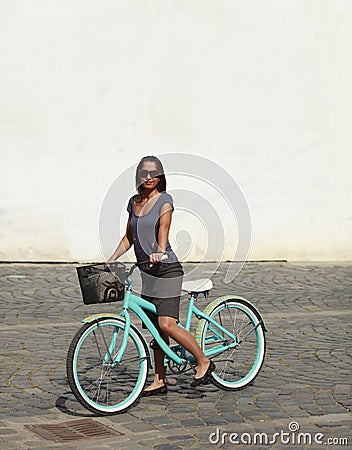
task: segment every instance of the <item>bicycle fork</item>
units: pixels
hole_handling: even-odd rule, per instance
[[[123,336],[121,346],[117,354],[113,354],[115,349],[118,336],[121,329],[116,326],[112,334],[109,338],[109,342],[108,342],[103,330],[104,327],[100,325],[99,319],[97,319],[97,325],[98,335],[102,338],[105,354],[106,355],[99,354],[105,364],[108,364],[112,367],[120,363],[127,346],[128,338],[130,331],[130,318],[128,314],[125,317],[125,325],[123,331]],[[97,341],[96,336],[95,339]]]

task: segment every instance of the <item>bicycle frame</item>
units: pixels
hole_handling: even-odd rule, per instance
[[[181,357],[176,354],[165,342],[156,328],[143,309],[151,312],[156,313],[156,309],[155,305],[133,293],[131,289],[132,282],[128,278],[128,287],[125,294],[124,300],[123,309],[120,315],[125,318],[125,323],[124,334],[120,350],[114,359],[114,364],[119,364],[126,349],[128,337],[130,330],[131,323],[129,310],[135,313],[145,325],[153,337],[165,354],[165,366],[168,358],[179,365],[183,364],[185,360],[189,362],[195,362],[193,355],[189,355],[185,359],[185,349],[182,347]],[[189,332],[193,314],[199,319],[203,319],[212,324],[212,331],[221,343],[217,346],[205,351],[205,355],[209,357],[235,347],[238,346],[237,338],[231,332],[224,328],[217,322],[196,307],[194,303],[195,299],[191,294],[189,301],[186,319],[185,329]],[[231,343],[227,343],[230,339]]]

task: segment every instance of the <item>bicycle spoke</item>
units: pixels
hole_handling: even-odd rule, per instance
[[[96,324],[85,324],[83,332],[83,337],[77,340],[78,344],[71,345],[75,352],[76,356],[72,355],[69,361],[72,365],[72,371],[74,375],[70,383],[74,393],[80,402],[90,410],[112,413],[116,411],[124,410],[130,404],[136,400],[142,391],[148,372],[148,363],[144,345],[137,335],[128,335],[126,348],[122,355],[122,360],[118,363],[113,362],[120,351],[124,335],[124,323],[114,319],[105,319]]]
[[[102,361],[102,355],[101,353],[99,344],[97,339],[95,329],[93,332],[94,340],[96,344],[96,348],[97,347],[100,358]]]
[[[204,319],[200,322],[202,329],[200,334],[201,338],[201,346],[213,359],[216,364],[216,369],[213,375],[213,381],[222,387],[230,389],[235,389],[244,385],[254,378],[259,371],[264,358],[265,340],[261,323],[252,310],[242,303],[234,300],[227,300],[215,306],[209,314],[211,318],[235,337],[235,341],[231,340],[224,331],[221,332],[217,326]]]

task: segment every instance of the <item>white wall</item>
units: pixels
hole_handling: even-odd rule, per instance
[[[250,259],[286,258],[293,260],[346,260],[352,258],[351,164],[352,2],[348,0],[235,1],[231,0],[135,0],[117,1],[20,0],[0,3],[0,147],[1,151],[0,208],[0,260],[98,260],[102,258],[98,227],[100,210],[107,192],[118,176],[145,155],[178,152],[204,156],[222,166],[237,180],[248,202],[253,224]],[[116,241],[124,230],[117,227]]]

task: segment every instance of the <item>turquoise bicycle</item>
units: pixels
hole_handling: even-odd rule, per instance
[[[134,404],[143,392],[152,363],[151,351],[143,335],[131,321],[130,312],[135,313],[146,326],[153,338],[165,353],[165,363],[174,375],[195,368],[195,358],[179,345],[169,347],[164,341],[144,310],[156,313],[155,306],[134,293],[131,276],[138,264],[133,264],[129,270],[122,263],[117,263],[121,269],[118,278],[125,288],[120,298],[124,300],[120,314],[96,314],[84,319],[84,324],[75,335],[69,347],[67,358],[67,377],[73,393],[78,401],[88,410],[99,415],[109,415],[124,412]],[[185,326],[189,332],[193,315],[198,319],[195,337],[207,357],[213,359],[216,364],[216,369],[212,374],[211,382],[221,388],[228,390],[241,389],[253,381],[260,371],[264,361],[266,344],[265,335],[266,329],[261,315],[253,305],[244,298],[230,295],[220,297],[212,301],[202,312],[195,305],[198,295],[203,294],[206,298],[213,285],[209,278],[192,281],[184,281],[181,288],[190,294]]]

